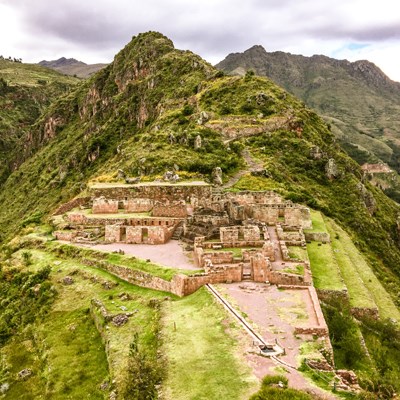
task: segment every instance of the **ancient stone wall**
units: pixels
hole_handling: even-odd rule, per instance
[[[204,285],[209,284],[223,283],[240,282],[242,279],[242,274],[243,264],[237,264],[233,266],[225,266],[214,273],[204,274],[199,274],[191,276],[175,276],[172,282],[174,293],[181,296],[185,296],[190,294],[194,292]]]
[[[79,207],[88,206],[90,202],[91,198],[89,197],[78,197],[73,199],[68,202],[63,204],[59,207],[57,209],[53,214],[54,215],[60,215],[72,210],[73,209]]]
[[[355,318],[359,318],[368,317],[375,319],[379,319],[379,310],[376,308],[368,308],[356,307],[352,307],[351,309],[351,313]]]
[[[282,241],[286,242],[286,245],[293,246],[304,246],[306,242],[304,234],[302,228],[296,229],[295,229],[288,227],[282,227],[278,224],[276,228],[279,240]]]
[[[270,241],[269,240],[264,242],[262,249],[262,254],[265,256],[263,257],[268,257],[270,261],[275,261],[275,248],[274,244]]]
[[[327,243],[331,241],[329,233],[325,232],[304,232],[305,240],[308,241],[312,241],[323,242]]]
[[[69,213],[71,214],[67,214],[67,221],[72,224],[81,225],[86,225],[88,220],[86,216],[84,214],[78,213]]]
[[[304,277],[305,276],[278,271],[270,271],[268,275],[268,280],[271,284],[282,285],[303,286],[307,286],[311,284],[310,282],[305,282]]]
[[[125,238],[126,243],[133,244],[139,244],[143,243],[143,238],[142,231],[143,227],[141,226],[130,226],[126,227],[126,240]]]
[[[241,204],[278,204],[282,202],[281,196],[274,192],[270,191],[253,192],[251,191],[242,191],[244,192],[228,193],[227,197]]]
[[[130,199],[123,201],[125,211],[130,213],[130,212],[134,213],[149,212],[152,210],[153,206],[153,201],[150,199],[137,198],[133,199]]]
[[[238,227],[234,226],[232,227],[221,227],[220,230],[220,241],[223,243],[234,243],[238,242],[239,238],[239,231]]]
[[[282,257],[284,261],[290,261],[291,259],[289,255],[289,252],[285,242],[284,241],[280,241],[279,244],[281,251]]]
[[[292,207],[287,206],[284,211],[285,224],[289,226],[300,226],[305,229],[312,229],[312,224],[311,217],[309,208],[304,207],[295,205],[290,206]]]
[[[186,218],[188,214],[187,211],[187,206],[184,204],[180,203],[170,204],[166,204],[156,203],[153,208],[152,215],[154,217],[167,217],[182,218]]]
[[[246,206],[246,215],[251,218],[252,218],[261,222],[267,223],[269,225],[276,225],[279,221],[279,208],[275,206],[259,204],[251,205]]]
[[[93,199],[92,213],[95,214],[113,214],[118,213],[118,200],[114,200],[105,198],[103,197],[99,197],[101,198],[97,198]]]
[[[121,226],[119,225],[106,225],[105,228],[105,241],[107,242],[116,243],[121,242]]]
[[[137,198],[145,198],[160,201],[172,201],[183,200],[189,202],[192,197],[200,199],[201,198],[210,198],[212,193],[212,187],[206,184],[191,185],[161,183],[157,184],[116,185],[114,186],[93,185],[90,189],[91,198],[98,198],[102,196],[118,200],[127,200]]]
[[[204,252],[201,261],[201,266],[203,269],[206,263],[206,260],[209,260],[213,265],[216,264],[230,264],[234,263],[234,259],[233,254],[232,252],[228,252],[221,251],[217,252]]]
[[[257,253],[250,257],[250,259],[251,279],[256,282],[265,282],[269,280],[270,270],[270,263],[267,258],[260,253]]]
[[[220,227],[220,240],[222,243],[232,245],[239,242],[249,242],[260,241],[260,230],[258,226],[254,225],[249,225],[245,226],[238,226]]]
[[[66,241],[73,241],[77,235],[78,233],[78,232],[74,230],[69,230],[71,231],[54,231],[53,234],[57,240]]]
[[[171,227],[177,225],[183,219],[176,219],[171,217],[167,218],[159,217],[145,217],[141,218],[129,218],[128,221],[129,221],[129,225],[134,226],[164,226]]]
[[[237,222],[242,221],[247,218],[247,216],[245,210],[245,205],[242,205],[232,201],[227,202],[227,211],[230,219]]]
[[[243,240],[246,241],[250,242],[251,241],[259,241],[260,239],[260,231],[259,227],[254,225],[255,226],[247,225],[249,226],[245,226],[241,227],[240,231],[243,235]]]

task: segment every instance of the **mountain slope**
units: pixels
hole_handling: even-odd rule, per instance
[[[112,63],[53,104],[35,123],[31,130],[32,145],[40,144],[40,149],[9,176],[0,194],[0,225],[5,254],[13,254],[4,267],[30,260],[22,250],[26,244],[20,236],[31,233],[34,225],[43,223],[57,206],[77,195],[84,195],[86,186],[90,181],[118,182],[118,169],[147,181],[159,180],[166,170],[177,172],[182,179],[212,179],[216,167],[221,168],[225,183],[233,176],[240,176],[229,190],[275,190],[288,199],[305,204],[321,211],[346,230],[345,242],[353,240],[398,307],[399,301],[400,260],[399,206],[366,181],[360,168],[337,144],[334,135],[320,117],[301,102],[268,79],[257,77],[248,72],[244,77],[225,76],[192,52],[176,50],[170,40],[159,33],[150,32],[136,37],[117,55]],[[49,263],[76,280],[77,291],[62,284],[58,272],[53,272],[52,278],[58,290],[76,302],[65,317],[65,327],[78,324],[75,312],[82,316],[87,308],[87,301],[98,293],[99,277],[110,280],[110,276],[96,267],[102,258],[90,259],[89,250],[55,244],[45,245],[33,234],[36,249],[32,250],[33,268]],[[108,308],[116,311],[116,297],[129,295],[140,314],[132,319],[129,339],[120,340],[123,330],[111,337],[113,345],[126,357],[130,341],[133,359],[141,347],[131,340],[134,330],[145,336],[140,344],[150,349],[147,360],[152,363],[159,348],[159,301],[164,295],[119,282],[120,286],[109,292],[104,287],[99,295]],[[214,304],[204,292],[198,292],[198,298],[187,298],[191,309],[205,311]],[[339,304],[331,320],[334,328],[339,318],[343,318]],[[216,337],[220,339],[224,316],[218,315]],[[69,328],[63,346],[76,339]],[[388,382],[397,382],[398,371],[394,370]],[[42,330],[43,337],[56,341],[54,335]],[[56,319],[43,321],[47,326],[61,320]],[[239,368],[228,379],[238,379]],[[116,358],[116,368],[122,369],[120,358]],[[213,312],[204,314],[207,319],[218,314]],[[246,172],[246,160],[253,173]],[[358,329],[353,321],[349,329]],[[61,382],[52,376],[49,382]],[[11,279],[9,275],[4,274],[4,280]],[[76,327],[85,331],[85,325]]]
[[[230,73],[237,73],[242,74],[247,70],[252,69],[259,75],[268,77],[301,99],[310,107],[314,108],[332,125],[334,133],[349,154],[360,163],[369,162],[375,162],[379,159],[390,165],[399,172],[398,156],[400,147],[400,121],[399,117],[400,105],[400,83],[392,81],[375,65],[367,61],[348,62],[347,60],[338,60],[319,55],[308,57],[281,52],[266,52],[262,46],[254,46],[244,52],[230,54],[215,67]]]
[[[58,73],[35,65],[18,63],[0,59],[0,186],[6,179],[10,172],[16,169],[31,152],[30,141],[31,126],[50,103],[78,83],[78,79],[63,76]]]
[[[87,64],[81,61],[71,58],[67,59],[64,57],[59,58],[61,59],[49,61],[43,60],[37,64],[40,66],[55,70],[66,75],[75,76],[81,78],[87,78],[106,66],[107,64],[98,63],[96,64]]]
[[[209,177],[215,167],[221,167],[225,174],[233,173],[243,165],[241,150],[245,145],[262,160],[271,175],[261,183],[267,187],[276,186],[286,194],[320,209],[339,220],[360,237],[360,243],[370,241],[377,254],[395,272],[400,264],[399,238],[396,223],[398,207],[377,190],[361,182],[361,169],[335,145],[334,136],[319,117],[269,80],[253,77],[220,77],[220,73],[193,53],[175,50],[170,40],[155,32],[137,37],[115,57],[114,62],[83,84],[74,92],[56,102],[36,124],[32,136],[32,143],[49,143],[9,178],[0,198],[3,204],[14,205],[1,210],[1,222],[5,234],[11,232],[29,215],[35,212],[47,213],[60,202],[68,199],[81,191],[88,179],[104,174],[107,179],[116,179],[117,169],[122,168],[130,175],[144,174],[154,178],[175,166],[183,177],[201,173]],[[325,170],[331,158],[336,166],[336,178],[327,176]],[[194,148],[197,135],[202,138],[202,148]],[[366,205],[369,201],[374,204],[372,217]]]

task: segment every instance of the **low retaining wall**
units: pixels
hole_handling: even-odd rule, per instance
[[[305,239],[308,241],[327,242],[331,242],[329,233],[325,232],[304,232]]]
[[[283,272],[277,271],[270,271],[268,274],[268,279],[271,284],[281,285],[302,286],[307,286],[311,285],[311,282],[305,280],[305,277],[300,275]]]
[[[150,289],[168,292],[172,293],[181,297],[191,294],[207,283],[228,283],[241,281],[242,272],[240,265],[232,267],[228,266],[217,271],[206,274],[200,274],[188,276],[182,274],[178,274],[173,277],[171,281],[167,281],[163,279],[142,271],[129,268],[129,267],[115,265],[108,262],[88,259],[83,259],[82,262],[87,265],[104,270],[132,284]]]
[[[73,209],[77,207],[84,206],[88,206],[91,199],[91,197],[79,197],[73,199],[68,202],[63,204],[57,208],[53,215],[60,215],[72,210]]]
[[[355,318],[359,318],[368,317],[375,319],[379,319],[379,310],[376,308],[366,308],[356,307],[352,307],[351,309],[351,313]]]

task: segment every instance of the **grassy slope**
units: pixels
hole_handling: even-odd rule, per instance
[[[400,322],[400,313],[398,309],[380,281],[377,278],[366,260],[355,246],[347,233],[331,220],[327,224],[333,240],[332,247],[340,251],[334,253],[336,256],[346,258],[344,264],[338,263],[341,267],[342,274],[350,293],[350,298],[359,298],[356,292],[359,292],[360,296],[364,298],[367,303],[374,302],[378,308],[382,318],[392,318]]]
[[[12,341],[0,351],[6,358],[11,373],[17,372],[24,368],[32,368],[35,376],[28,381],[8,380],[12,387],[7,393],[7,399],[25,395],[21,398],[32,399],[43,393],[55,399],[62,399],[80,397],[85,398],[89,392],[93,398],[103,398],[99,386],[103,381],[115,379],[119,387],[123,384],[129,347],[134,332],[138,332],[142,345],[151,351],[156,351],[158,347],[156,313],[149,301],[153,299],[163,300],[166,294],[136,287],[95,268],[88,267],[80,263],[79,257],[59,257],[46,251],[25,248],[13,254],[13,264],[23,263],[22,253],[28,251],[32,256],[32,264],[28,269],[35,271],[49,264],[52,268],[52,280],[58,291],[58,296],[48,315],[40,321],[40,325]],[[243,367],[235,337],[236,326],[227,325],[225,312],[216,304],[211,296],[203,289],[186,298],[163,303],[164,326],[162,335],[167,361],[168,378],[163,386],[166,393],[170,393],[173,399],[194,398],[212,399],[221,397],[243,399],[256,389],[256,379]],[[117,328],[109,323],[108,336],[111,366],[109,371],[102,341],[87,311],[92,298],[100,299],[109,311],[115,314],[121,312],[120,305],[135,313],[125,326]],[[71,285],[61,285],[61,279],[67,275],[72,276],[75,282]],[[129,301],[122,301],[119,296],[124,293],[131,297]],[[105,290],[104,281],[118,285]],[[173,330],[174,321],[178,331]],[[181,385],[187,379],[188,385]],[[26,348],[27,339],[30,346]]]
[[[313,276],[313,281],[316,288],[330,290],[342,290],[346,288],[337,265],[332,248],[329,244],[322,244],[315,242],[307,243],[307,249]]]
[[[124,379],[129,345],[135,332],[139,332],[141,342],[152,351],[156,351],[155,326],[155,310],[148,304],[151,299],[161,299],[165,297],[164,293],[144,289],[131,285],[100,270],[81,265],[75,259],[60,259],[43,251],[31,250],[33,264],[28,268],[35,270],[45,265],[52,265],[52,279],[59,293],[51,311],[33,331],[34,345],[31,352],[23,351],[25,335],[17,338],[2,350],[6,355],[7,362],[14,362],[8,355],[16,353],[34,360],[40,355],[41,363],[33,362],[35,376],[41,378],[31,382],[35,388],[32,393],[45,391],[50,398],[60,399],[81,397],[86,398],[89,392],[95,398],[104,398],[98,386],[105,380],[115,378],[119,386]],[[108,333],[110,352],[111,370],[109,372],[104,350],[104,346],[88,312],[91,298],[99,298],[110,312],[116,314],[121,312],[120,305],[135,313],[125,326],[117,328],[110,323]],[[11,382],[10,398],[25,391],[30,381],[23,382],[15,380]],[[73,276],[75,283],[69,286],[61,285],[59,280],[67,275]],[[22,360],[15,360],[11,371],[31,366]],[[110,289],[105,289],[101,284],[105,281],[118,284]],[[118,297],[122,293],[128,294],[132,299],[124,302]],[[21,257],[22,251],[14,255],[15,261]]]
[[[229,324],[226,313],[220,306],[216,304],[211,295],[203,288],[191,296],[169,304],[167,314],[164,323],[164,345],[169,366],[166,384],[166,398],[175,400],[194,399],[246,399],[256,387],[255,382],[243,360],[239,360],[237,343],[233,337],[236,327]]]
[[[321,56],[306,57],[279,52],[267,53],[259,48],[254,48],[242,53],[230,55],[217,66],[228,72],[240,67],[247,69],[253,69],[257,74],[268,77],[304,101],[327,119],[334,127],[335,133],[345,145],[346,149],[360,162],[373,162],[380,158],[387,162],[397,163],[395,154],[398,148],[399,140],[398,118],[400,107],[400,97],[398,91],[398,84],[389,81],[377,67],[365,61],[363,69],[345,61],[340,61]]]
[[[10,172],[24,160],[22,159],[31,153],[32,138],[28,135],[32,132],[31,126],[51,102],[77,84],[79,80],[75,78],[65,76],[37,65],[17,63],[4,60],[0,60],[0,185],[4,182]]]

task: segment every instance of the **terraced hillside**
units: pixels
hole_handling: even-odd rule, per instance
[[[226,76],[189,51],[176,50],[170,40],[159,33],[150,32],[136,36],[115,58],[114,62],[52,104],[30,129],[33,143],[44,145],[7,178],[0,194],[0,216],[2,248],[1,278],[8,291],[2,298],[8,310],[18,310],[17,293],[22,293],[39,310],[36,319],[24,308],[20,313],[5,311],[0,320],[4,322],[0,384],[12,382],[12,395],[34,398],[36,387],[54,398],[76,397],[88,392],[100,397],[113,391],[112,381],[115,377],[125,398],[134,398],[138,391],[154,396],[160,389],[172,398],[184,398],[177,382],[191,382],[189,398],[246,398],[257,389],[241,357],[241,341],[235,336],[236,328],[203,290],[180,300],[171,295],[137,287],[123,282],[101,268],[105,262],[157,275],[171,273],[148,263],[115,255],[104,261],[97,253],[46,242],[53,228],[46,225],[52,212],[75,196],[88,196],[87,185],[94,182],[112,183],[121,182],[121,168],[127,177],[136,177],[146,182],[162,179],[167,170],[181,180],[206,180],[231,185],[227,190],[274,190],[287,199],[316,209],[314,229],[331,232],[332,244],[310,244],[308,249],[317,288],[341,291],[347,287],[349,299],[345,305],[328,298],[325,311],[339,366],[356,370],[366,391],[389,399],[398,388],[397,332],[391,321],[364,321],[362,326],[356,325],[351,313],[356,308],[378,309],[382,317],[395,316],[399,306],[400,238],[398,224],[399,206],[366,181],[359,166],[342,151],[324,121],[302,103],[269,80],[249,73],[242,77]],[[181,352],[186,332],[195,331],[195,349],[186,356],[197,369],[189,371]],[[73,359],[78,373],[69,385],[58,377],[66,373]],[[126,324],[118,328],[103,318],[115,318],[122,310]],[[24,369],[37,371],[30,380],[19,380],[16,374]],[[209,322],[212,342],[201,328],[202,321]],[[372,359],[362,347],[361,334],[365,337]],[[38,276],[33,274],[46,264],[51,266]],[[162,329],[173,347],[163,343]],[[373,294],[371,287],[385,288]],[[134,376],[146,376],[145,380],[134,380]],[[93,359],[101,360],[95,368]],[[194,315],[188,319],[185,311]],[[167,368],[162,367],[166,356]]]

